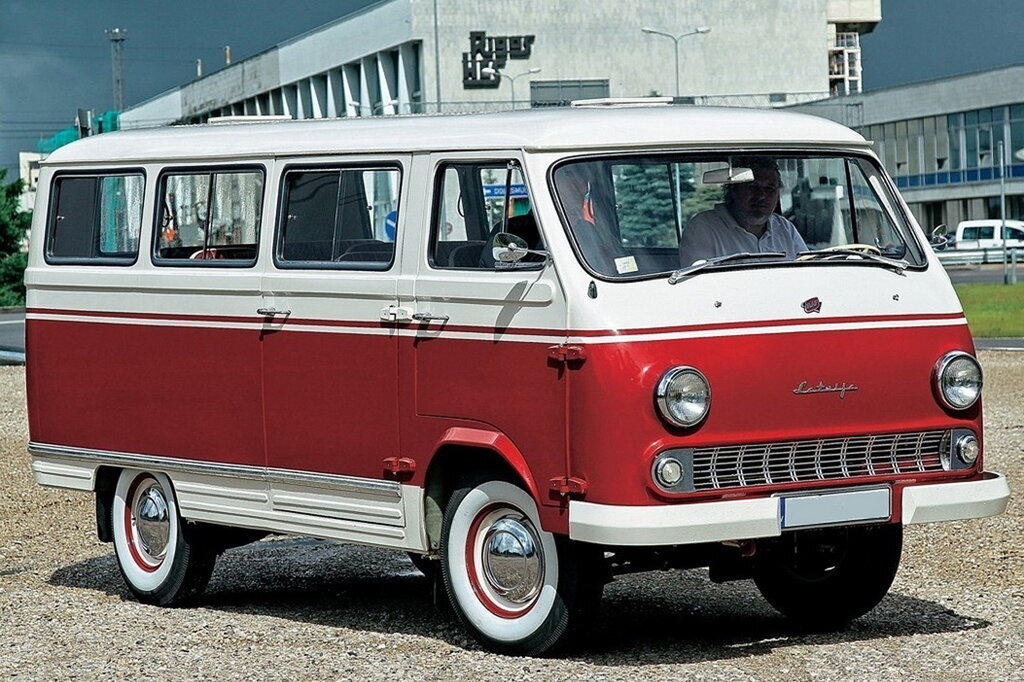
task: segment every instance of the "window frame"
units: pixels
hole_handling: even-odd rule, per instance
[[[130,267],[139,262],[139,257],[142,250],[146,201],[149,188],[149,177],[144,167],[120,167],[108,169],[57,171],[50,179],[43,253],[45,262],[50,265],[81,265]],[[139,228],[139,241],[132,259],[113,257],[68,257],[51,255],[57,212],[58,188],[62,180],[69,178],[99,178],[130,175],[141,176],[143,181]]]
[[[546,249],[547,244],[535,210],[534,194],[531,188],[523,160],[519,157],[512,155],[503,158],[495,157],[456,157],[441,159],[434,165],[434,180],[432,184],[430,227],[426,242],[426,265],[432,270],[442,271],[504,273],[542,270],[550,257],[541,261],[502,268],[465,267],[443,266],[436,263],[434,257],[438,225],[441,212],[441,205],[444,199],[443,188],[447,169],[456,166],[471,166],[480,169],[493,167],[504,168],[512,161],[516,164],[526,187],[537,228]]]
[[[282,259],[284,244],[284,221],[286,217],[287,187],[287,176],[294,172],[302,172],[358,170],[397,170],[399,174],[398,191],[398,219],[402,216],[402,195],[406,173],[405,166],[398,160],[391,159],[383,161],[356,161],[337,163],[296,163],[285,165],[281,170],[278,185],[278,198],[274,223],[274,239],[272,247],[272,260],[276,269],[285,270],[329,271],[348,271],[388,272],[393,270],[398,262],[398,252],[402,232],[397,224],[393,249],[390,261],[385,264],[373,262],[295,261]]]
[[[247,163],[245,164],[168,166],[161,169],[157,179],[153,213],[150,258],[151,264],[158,267],[253,269],[259,262],[262,240],[262,224],[265,218],[265,207],[268,169],[265,163]],[[162,258],[158,255],[160,228],[163,210],[163,199],[168,175],[199,174],[212,175],[220,173],[241,173],[254,171],[260,173],[262,180],[262,185],[259,202],[261,208],[260,217],[256,224],[257,231],[254,257],[250,259],[174,259]]]

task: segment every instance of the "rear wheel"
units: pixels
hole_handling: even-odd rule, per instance
[[[172,486],[166,475],[126,469],[121,471],[114,494],[111,510],[114,545],[120,571],[131,592],[142,602],[168,606],[201,594],[210,579],[217,554],[215,546],[207,541],[199,529],[190,529],[179,516]]]
[[[587,572],[590,553],[566,539],[558,538],[542,529],[534,500],[522,488],[505,481],[488,481],[456,490],[445,509],[440,547],[442,579],[447,593],[458,618],[484,647],[499,653],[525,655],[540,654],[563,642],[571,632],[584,606],[590,606],[600,594],[600,585],[595,590],[581,589],[590,582],[581,579],[581,568]]]
[[[782,538],[759,549],[755,578],[757,586],[768,602],[780,612],[806,626],[822,629],[838,628],[873,609],[887,593],[897,572],[902,548],[902,525],[888,524],[881,526],[865,526],[799,531],[785,534]]]

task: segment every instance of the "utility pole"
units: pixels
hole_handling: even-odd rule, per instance
[[[115,28],[106,31],[106,34],[111,43],[112,49],[113,87],[114,109],[119,112],[124,109],[123,53],[123,44],[127,37],[127,32],[125,29]]]

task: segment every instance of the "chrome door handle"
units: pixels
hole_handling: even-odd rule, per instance
[[[259,315],[267,317],[279,316],[287,316],[291,314],[291,310],[279,310],[275,308],[258,308],[256,312]]]
[[[412,319],[419,322],[426,322],[435,321],[446,322],[449,320],[449,316],[445,315],[434,315],[430,313],[413,313]]]

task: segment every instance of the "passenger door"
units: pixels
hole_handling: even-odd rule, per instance
[[[275,470],[295,470],[377,479],[383,478],[383,459],[398,455],[397,360],[397,327],[382,320],[382,313],[396,306],[399,252],[396,230],[404,172],[410,162],[408,156],[335,160],[292,161],[280,173],[279,215],[263,287],[263,371],[267,461],[273,475]]]
[[[418,275],[414,284],[413,320],[411,324],[416,424],[413,439],[427,448],[438,442],[452,425],[502,433],[524,455],[542,494],[549,478],[565,475],[565,384],[563,368],[549,357],[549,349],[565,341],[566,305],[553,265],[539,255],[529,255],[514,267],[503,267],[492,257],[493,235],[502,230],[518,235],[532,249],[543,250],[545,242],[534,215],[529,188],[516,156],[451,155],[430,157],[434,189],[426,243],[417,255]],[[506,190],[512,196],[506,207]]]

